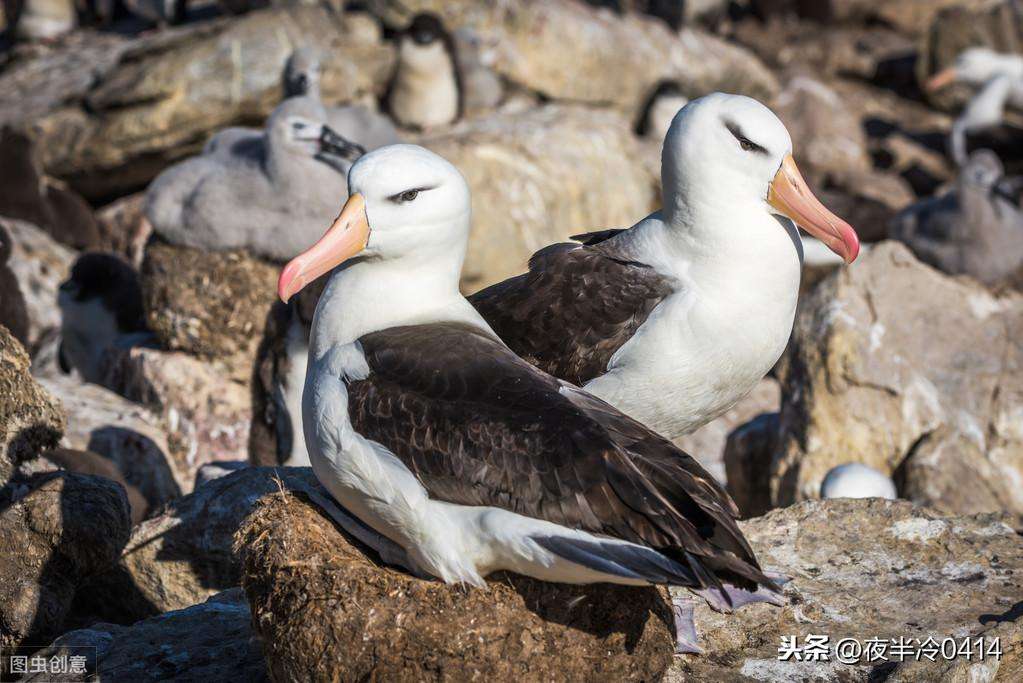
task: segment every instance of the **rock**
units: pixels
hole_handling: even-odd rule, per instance
[[[879,241],[888,238],[888,225],[897,212],[915,200],[914,193],[906,181],[898,175],[887,171],[870,171],[862,174],[849,174],[838,184],[828,184],[819,193],[820,199],[828,208],[854,226],[862,242]]]
[[[67,448],[91,452],[107,459],[126,481],[141,493],[148,509],[155,509],[181,495],[181,490],[192,485],[184,472],[173,470],[177,463],[169,454],[171,450],[165,428],[158,417],[147,409],[97,385],[81,382],[69,376],[39,378],[41,385],[61,400],[68,415],[68,423],[61,445]]]
[[[255,11],[238,18],[199,22],[126,40],[89,33],[39,58],[16,64],[0,77],[0,90],[20,106],[0,109],[0,121],[7,120],[23,130],[30,127],[48,173],[64,179],[91,200],[137,190],[167,164],[199,148],[209,133],[230,124],[260,122],[280,99],[280,73],[285,60],[296,45],[309,45],[325,55],[321,85],[324,99],[329,103],[382,94],[393,62],[393,47],[382,42],[378,25],[364,15],[336,13],[322,6],[298,6]],[[88,77],[50,75],[53,69],[76,69]]]
[[[943,8],[961,6],[979,6],[987,0],[814,0],[810,2],[799,0],[753,0],[753,5],[762,16],[773,16],[787,11],[797,13],[802,17],[826,24],[843,23],[874,24],[878,23],[892,27],[906,35],[915,36],[926,31],[935,15]]]
[[[246,461],[216,461],[218,462],[207,463],[198,469],[193,489],[196,489],[212,481],[229,475],[240,470],[248,468],[252,465]]]
[[[481,115],[490,112],[499,105],[505,92],[499,75],[493,70],[492,65],[496,58],[495,51],[491,45],[487,45],[471,28],[459,27],[451,33],[454,42],[460,79],[463,115],[470,117]]]
[[[867,173],[872,167],[866,149],[866,137],[854,112],[848,108],[835,91],[820,81],[809,77],[797,76],[788,82],[775,100],[773,109],[786,126],[793,140],[794,154],[804,172],[811,180],[829,177],[833,181],[847,179],[850,175]]]
[[[57,446],[65,427],[66,419],[60,403],[36,382],[29,373],[30,360],[25,350],[6,328],[0,326],[0,485],[5,483],[18,463],[38,456],[41,452]]]
[[[13,245],[13,252],[8,264],[19,283],[20,289],[25,299],[29,315],[29,344],[34,350],[46,336],[58,332],[61,322],[60,311],[56,304],[59,286],[67,278],[76,255],[73,251],[58,243],[44,231],[29,223],[12,219],[0,218],[1,222],[11,236]]]
[[[913,69],[916,45],[913,39],[880,25],[861,26],[838,24],[819,25],[815,23],[796,21],[786,17],[763,21],[750,19],[734,25],[732,38],[755,53],[758,57],[780,74],[783,81],[796,75],[811,76],[835,86],[835,79],[851,78],[886,86],[909,85],[915,88],[916,81]]]
[[[24,345],[29,345],[29,316],[25,301],[18,279],[8,265],[8,261],[13,252],[13,240],[4,225],[0,222],[0,325],[4,326],[18,342]]]
[[[727,490],[739,508],[743,518],[760,516],[772,509],[770,482],[771,468],[779,442],[779,413],[765,413],[738,427],[728,435],[723,455],[724,467],[726,471]]]
[[[8,124],[20,128],[67,104],[83,101],[98,74],[106,73],[113,68],[132,41],[117,32],[76,31],[63,39],[55,48],[47,50],[35,50],[6,64],[0,79],[0,91],[10,95],[0,100],[0,125]]]
[[[147,248],[141,271],[144,304],[148,323],[163,347],[205,357],[245,357],[241,364],[249,367],[270,307],[275,299],[279,267],[250,256],[242,251],[214,252],[154,242]]]
[[[189,494],[171,502],[157,514],[136,527],[116,567],[90,582],[88,602],[77,607],[80,611],[99,615],[101,619],[125,623],[201,603],[217,592],[240,584],[240,566],[232,550],[233,538],[245,518],[255,510],[257,501],[266,494],[287,490],[315,488],[323,495],[328,495],[319,486],[310,468],[247,468],[205,483]]]
[[[827,661],[778,661],[782,637],[796,636],[801,646],[809,634],[829,635],[831,649],[842,639],[928,639],[961,638],[984,631],[992,621],[1016,618],[1023,593],[1019,576],[1023,561],[1023,545],[1002,516],[991,514],[949,518],[900,500],[863,499],[804,502],[739,524],[763,565],[793,577],[784,589],[790,603],[783,610],[764,603],[745,607],[730,615],[714,613],[702,603],[695,608],[696,625],[708,655],[678,657],[666,680],[854,681],[893,680],[886,675],[896,662],[893,653],[891,659],[848,665],[837,662],[833,648]],[[988,658],[982,680],[1016,680],[1009,672],[1019,665],[1019,647],[1000,665]],[[971,680],[933,677],[915,680]]]
[[[1023,334],[1023,296],[1013,293],[998,297],[971,280],[950,278],[917,261],[904,245],[887,241],[874,247],[851,268],[842,269],[818,285],[798,317],[782,377],[783,394],[778,449],[772,464],[770,484],[772,502],[778,506],[817,496],[824,473],[840,463],[861,462],[889,475],[928,437],[938,440],[958,435],[973,443],[984,461],[975,465],[978,478],[986,467],[997,481],[1023,478],[1023,347],[1017,342]],[[1013,495],[996,507],[1017,514],[1023,512],[1023,492],[1013,489]],[[985,508],[977,501],[966,509]]]
[[[722,483],[727,483],[725,456],[726,441],[732,431],[763,413],[776,413],[780,407],[781,394],[779,382],[771,377],[764,377],[752,391],[724,414],[690,434],[677,438],[674,443],[695,458],[706,469]]]
[[[469,0],[376,0],[370,7],[393,25],[404,26],[417,11],[431,11],[440,16],[447,26],[472,29],[485,44],[494,46],[493,70],[512,83],[552,99],[600,105],[611,104],[634,120],[648,93],[661,81],[677,80],[688,95],[694,97],[718,90],[769,99],[779,89],[773,75],[750,53],[701,30],[685,26],[676,34],[657,18],[630,13],[622,15],[590,7],[580,2],[553,3],[542,0],[524,0],[514,3],[480,3]]]
[[[117,465],[109,459],[95,452],[65,448],[57,448],[41,454],[40,459],[53,466],[52,471],[63,470],[74,473],[101,477],[117,483],[125,492],[129,506],[131,526],[137,524],[147,517],[151,507],[139,489],[127,480]],[[18,486],[23,483],[18,481]]]
[[[298,496],[276,492],[263,498],[237,535],[236,547],[243,565],[243,584],[252,610],[255,629],[263,638],[269,673],[273,680],[422,680],[659,680],[672,659],[671,617],[663,590],[602,585],[576,586],[539,582],[512,574],[495,575],[485,589],[449,586],[437,581],[420,579],[383,567],[350,542],[319,509]],[[341,653],[345,656],[322,657],[324,651]]]
[[[977,654],[976,643],[974,643],[973,655],[969,658],[962,656],[950,661],[943,657],[937,657],[932,661],[926,657],[905,661],[896,665],[886,680],[892,683],[928,683],[932,681],[1014,681],[1023,676],[1023,661],[1020,654],[1023,650],[1023,621],[1019,618],[1018,610],[1011,610],[1006,613],[981,615],[979,622],[984,626],[976,635],[984,638],[984,647],[987,651],[996,641],[1003,654],[997,660],[991,656],[993,652],[988,651],[982,660]]]
[[[975,441],[964,435],[947,429],[940,428],[934,432],[924,435],[905,459],[895,474],[901,482],[902,496],[915,503],[921,504],[946,514],[986,512],[996,510],[1018,510],[1017,488],[1011,475],[1007,477],[997,455],[989,456],[980,449]]]
[[[137,269],[141,266],[146,245],[152,232],[152,227],[144,215],[145,192],[140,192],[117,200],[99,210],[96,214],[97,223],[104,249],[121,255]]]
[[[654,209],[659,177],[651,176],[642,159],[647,150],[639,145],[627,121],[614,113],[578,107],[552,105],[521,112],[502,112],[458,125],[449,133],[425,139],[420,143],[449,160],[465,175],[472,193],[473,225],[461,282],[464,291],[473,291],[523,271],[532,252],[575,233],[615,226],[630,226]]]
[[[248,450],[248,438],[251,419],[251,399],[248,387],[248,369],[228,365],[218,360],[207,362],[181,352],[171,352],[142,347],[110,349],[105,356],[103,385],[131,401],[141,404],[157,415],[166,427],[171,468],[182,491],[189,492],[198,468],[211,461],[246,459]]]
[[[185,609],[166,613],[128,626],[100,623],[66,633],[34,655],[46,658],[91,655],[87,674],[61,676],[60,681],[93,681],[98,670],[100,681],[108,677],[132,681],[195,680],[223,681],[234,680],[259,682],[266,680],[266,669],[259,639],[253,635],[249,608],[241,588],[236,588],[215,595],[205,602]],[[51,681],[53,676],[35,674],[22,679],[26,681]]]
[[[0,131],[0,215],[33,223],[44,230],[57,241],[73,249],[84,250],[100,248],[100,235],[92,209],[83,199],[60,182],[45,175],[32,141],[25,135],[5,126]]]
[[[0,512],[0,648],[46,642],[60,633],[76,590],[85,578],[114,564],[128,537],[130,526],[128,502],[120,485],[103,478],[64,472],[39,475],[32,483],[33,489]]]

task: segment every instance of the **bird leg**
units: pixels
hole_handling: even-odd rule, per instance
[[[749,604],[764,602],[780,607],[786,604],[785,599],[780,592],[764,586],[758,586],[755,591],[750,591],[725,582],[721,588],[690,589],[696,594],[703,598],[713,610],[722,613],[730,613],[734,610]],[[775,572],[763,572],[767,577],[780,587],[789,582],[792,578]]]
[[[303,489],[310,499],[322,509],[339,525],[352,536],[378,553],[382,561],[386,564],[399,567],[418,577],[424,577],[402,547],[369,527],[343,509],[332,500],[316,491],[308,489]]]
[[[676,637],[675,654],[704,654],[705,650],[699,645],[694,619],[694,609],[696,602],[695,598],[688,596],[672,596],[671,601],[675,633]]]
[[[726,583],[721,588],[689,589],[705,601],[716,612],[729,613],[736,609],[752,603],[764,602],[781,607],[787,603],[780,592],[760,585],[756,591],[751,591]],[[704,649],[699,645],[694,620],[694,608],[697,602],[696,598],[689,596],[678,596],[672,595],[672,608],[676,637],[675,654],[705,654]],[[792,578],[779,573],[764,571],[765,575],[780,587],[789,582]]]

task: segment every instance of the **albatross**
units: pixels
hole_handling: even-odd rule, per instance
[[[689,102],[673,118],[662,147],[663,208],[624,230],[609,230],[576,236],[577,243],[553,244],[532,255],[528,272],[479,291],[469,299],[497,334],[517,354],[548,373],[575,384],[671,439],[690,432],[726,411],[753,388],[774,365],[787,344],[794,319],[802,264],[802,247],[796,223],[849,263],[856,258],[860,246],[854,229],[823,206],[810,191],[793,159],[791,137],[780,120],[764,105],[748,97],[716,93]]]
[[[985,47],[972,47],[959,54],[952,65],[933,75],[925,84],[925,90],[936,92],[957,81],[980,88],[953,124],[950,136],[950,146],[953,159],[957,165],[964,165],[968,159],[966,136],[998,126],[1002,123],[1006,105],[1019,109],[1023,108],[1023,56],[1014,54],[1002,54]]]
[[[467,183],[454,165],[421,147],[395,144],[362,156],[349,172],[349,197],[336,220],[319,241],[284,267],[277,285],[284,302],[319,277],[332,271],[313,318],[303,405],[303,427],[314,473],[331,495],[418,574],[481,587],[487,574],[505,569],[546,581],[574,583],[663,584],[689,587],[716,609],[727,611],[748,601],[781,602],[771,578],[764,573],[736,522],[737,508],[726,492],[699,464],[669,441],[583,389],[546,373],[514,355],[458,290],[470,226],[470,198]],[[700,652],[685,602],[676,605],[679,650]]]

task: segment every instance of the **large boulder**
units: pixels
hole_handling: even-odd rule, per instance
[[[138,346],[127,348],[116,347],[108,350],[104,357],[103,385],[132,402],[138,403],[157,415],[166,428],[171,470],[183,493],[190,491],[196,472],[203,464],[218,460],[238,460],[247,458],[251,412],[251,398],[248,386],[250,369],[243,364],[231,364],[218,359],[206,361],[182,352],[167,351]]]
[[[865,133],[854,111],[850,109],[837,93],[823,82],[807,76],[796,76],[789,81],[774,101],[774,111],[786,126],[794,143],[794,152],[803,172],[813,180],[827,178],[840,182],[854,175],[867,173],[871,168],[871,162],[867,153]]]
[[[550,105],[525,111],[506,111],[459,125],[451,131],[422,140],[422,144],[449,160],[464,173],[472,192],[473,224],[461,284],[464,291],[472,291],[523,271],[530,254],[544,246],[583,231],[631,225],[655,208],[659,176],[652,174],[643,159],[652,151],[640,145],[626,120],[613,112],[574,106]]]
[[[61,326],[61,314],[56,302],[59,286],[67,277],[76,256],[75,252],[54,240],[51,236],[37,226],[20,220],[0,218],[0,222],[11,236],[13,249],[8,265],[18,281],[29,315],[29,345],[34,348],[41,340],[56,333]]]
[[[970,280],[949,277],[917,261],[904,245],[887,241],[870,250],[859,262],[832,275],[816,288],[797,321],[783,375],[783,395],[778,446],[771,463],[770,495],[776,506],[817,496],[823,476],[834,466],[847,462],[862,462],[890,475],[905,461],[921,463],[918,448],[932,455],[968,442],[979,461],[972,466],[972,481],[988,483],[963,488],[960,502],[975,490],[981,498],[955,511],[1004,510],[1023,515],[1023,490],[1002,483],[1023,478],[1023,329],[1023,296],[1012,292],[999,297]],[[910,467],[905,474],[941,473],[941,467]],[[916,500],[931,503],[938,501],[922,494]],[[914,491],[932,490],[917,481]]]
[[[86,578],[111,566],[117,559],[129,536],[130,524],[128,501],[121,486],[108,479],[65,472],[38,475],[30,484],[31,488],[24,496],[6,504],[0,515],[0,648],[47,642],[60,633],[77,589]]]
[[[915,36],[925,32],[929,27],[934,16],[942,9],[952,7],[991,5],[990,0],[809,0],[752,0],[752,5],[762,16],[767,17],[787,12],[797,13],[801,17],[828,25],[840,23],[890,26],[906,35]]]
[[[482,3],[471,0],[373,0],[371,7],[394,25],[404,25],[413,13],[424,10],[437,13],[448,26],[472,29],[493,57],[491,68],[512,83],[550,99],[614,106],[633,119],[659,81],[677,81],[688,96],[696,96],[719,90],[769,99],[778,89],[773,75],[749,52],[696,28],[686,27],[674,34],[664,22],[652,17],[631,13],[620,15],[578,2],[548,2],[544,0],[523,0],[513,3]]]
[[[6,127],[0,127],[0,215],[27,221],[42,228],[57,241],[75,249],[98,249],[101,245],[99,229],[91,207],[83,199],[60,182],[45,175],[32,141],[27,135]]]
[[[181,495],[181,490],[190,486],[191,482],[172,457],[166,430],[158,416],[144,407],[132,402],[101,386],[82,382],[73,376],[60,375],[38,379],[40,384],[61,401],[68,415],[68,424],[60,444],[65,448],[94,453],[107,459],[127,483],[139,490],[149,510],[154,509]]]
[[[300,496],[276,492],[264,498],[237,535],[237,546],[243,566],[243,581],[257,632],[262,636],[271,678],[278,681],[319,680],[659,680],[672,659],[673,643],[670,612],[663,590],[603,585],[576,586],[540,582],[511,574],[494,576],[485,589],[446,585],[438,581],[420,579],[380,565],[345,535],[320,510]]]
[[[309,468],[246,468],[207,482],[188,495],[171,502],[157,514],[135,528],[117,565],[91,582],[88,596],[75,608],[80,612],[94,614],[105,620],[125,623],[201,603],[217,592],[240,584],[240,568],[232,550],[233,539],[244,519],[256,509],[257,501],[267,494],[284,490],[314,489],[325,495]]]
[[[324,54],[322,92],[327,102],[350,101],[366,95],[381,95],[393,64],[393,48],[382,41],[378,24],[366,15],[340,13],[323,6],[295,6],[251,12],[243,17],[195,23],[170,30],[146,34],[125,42],[90,32],[43,56],[16,63],[0,77],[0,91],[19,106],[0,109],[0,121],[6,120],[34,135],[46,172],[64,179],[87,197],[98,199],[140,187],[170,162],[200,147],[209,133],[232,123],[259,123],[281,99],[280,74],[285,61],[296,46],[311,46]]]
[[[127,626],[99,622],[64,634],[33,655],[50,661],[54,657],[60,662],[75,656],[85,656],[85,672],[78,674],[71,673],[56,677],[49,673],[29,674],[23,681],[69,681],[128,680],[135,681],[198,680],[217,681],[236,680],[256,683],[266,680],[266,669],[260,641],[253,633],[249,608],[241,589],[237,588],[215,595],[202,604],[164,614]]]
[[[21,461],[34,458],[44,451],[57,446],[65,427],[66,419],[60,403],[36,382],[29,373],[30,360],[24,348],[5,327],[0,326],[0,485],[7,481],[14,469]]]
[[[975,667],[979,678],[912,677],[906,670],[893,680],[957,681],[961,680],[1016,681],[1023,661],[1019,647],[1019,623],[1013,629],[990,630],[997,622],[1018,619],[1023,590],[1018,579],[1023,565],[1023,543],[1004,517],[996,514],[950,517],[900,501],[848,499],[804,502],[739,524],[763,565],[793,577],[784,589],[789,603],[782,609],[762,604],[747,606],[730,615],[715,613],[701,603],[695,610],[696,627],[708,655],[678,657],[667,680],[849,681],[860,682],[887,680],[892,668],[901,666],[890,641],[901,638],[910,642],[909,660],[929,637],[939,646],[946,637],[960,644],[965,636],[1005,634],[1003,659],[940,661],[934,665]],[[886,644],[881,656],[872,660],[862,651],[851,665],[836,659],[836,644],[847,637],[858,640],[877,639]],[[784,642],[794,636],[802,647],[810,634],[829,636],[822,659],[791,654],[781,662]]]

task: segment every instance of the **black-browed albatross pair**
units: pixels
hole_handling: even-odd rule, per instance
[[[278,292],[285,301],[314,279],[334,269],[314,315],[303,403],[304,431],[315,475],[344,507],[405,554],[404,562],[415,570],[447,581],[480,585],[490,572],[507,569],[544,580],[575,583],[669,584],[690,587],[717,609],[728,609],[753,599],[779,600],[735,521],[737,508],[719,484],[691,458],[664,438],[589,392],[533,366],[511,351],[457,289],[470,226],[470,197],[464,178],[451,164],[420,147],[398,144],[363,156],[349,171],[349,200],[322,240],[284,267]],[[631,338],[611,353],[620,356],[631,343],[640,355],[719,326],[742,339],[688,349],[696,384],[722,387],[699,399],[710,406],[753,370],[721,365],[741,347],[753,347],[761,357],[781,352],[773,338],[792,323],[771,319],[778,309],[745,310],[741,300],[784,290],[794,266],[798,285],[798,235],[780,213],[800,221],[845,257],[855,257],[855,235],[811,197],[791,161],[788,134],[769,110],[746,98],[719,95],[692,102],[677,118],[670,142],[681,147],[682,164],[666,163],[665,179],[681,189],[662,217],[656,214],[629,231],[599,241],[593,252],[623,268],[673,272],[672,288],[642,312],[606,322],[630,327]],[[780,261],[769,268],[727,269],[715,263],[717,250]],[[681,651],[699,651],[693,628],[679,625]],[[672,337],[667,324],[641,324],[649,315],[671,320],[685,330]],[[600,288],[593,269],[583,267],[579,278]],[[701,173],[693,163],[703,155],[709,164]],[[782,305],[783,313],[794,305],[794,290]],[[707,353],[707,367],[700,367],[698,353]],[[747,321],[722,322],[738,314]],[[652,265],[638,258],[657,255]]]

